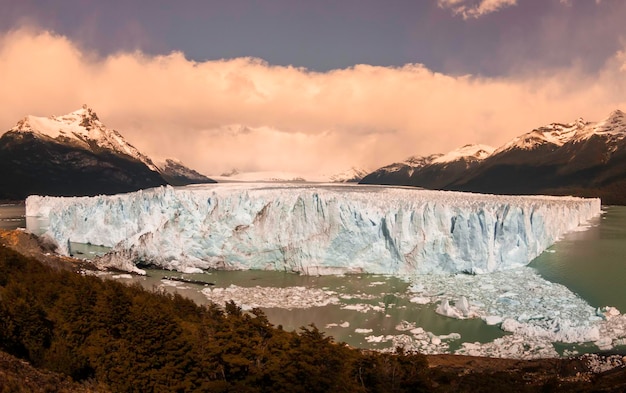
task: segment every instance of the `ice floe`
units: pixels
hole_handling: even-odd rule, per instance
[[[246,310],[254,308],[283,308],[288,309],[318,307],[339,303],[339,299],[335,292],[322,290],[317,288],[295,287],[263,287],[259,286],[251,287],[244,287],[233,285],[223,288],[219,287],[209,288],[203,288],[202,293],[210,300],[219,305],[223,305],[231,300]]]
[[[626,343],[626,317],[613,307],[595,309],[563,285],[545,280],[532,268],[522,267],[517,269],[480,276],[462,274],[442,276],[425,275],[412,277],[415,283],[409,288],[408,295],[412,299],[428,299],[437,304],[436,312],[456,319],[480,318],[488,325],[499,325],[502,330],[511,334],[487,343],[463,343],[457,353],[479,356],[519,357],[524,358],[557,356],[552,342],[573,343],[594,343],[601,351]]]

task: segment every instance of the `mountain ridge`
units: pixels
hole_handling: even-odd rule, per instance
[[[590,122],[579,118],[569,123],[552,123],[539,127],[512,139],[488,155],[482,156],[480,160],[469,162],[465,156],[456,161],[450,161],[447,167],[437,166],[434,159],[419,167],[412,166],[409,162],[399,163],[380,168],[366,176],[361,182],[365,184],[389,184],[448,190],[501,194],[532,194],[571,195],[587,197],[601,197],[604,204],[626,204],[626,114],[620,110],[614,110],[605,118],[597,122]]]
[[[21,200],[32,194],[40,194],[62,196],[75,196],[122,193],[169,184],[180,185],[214,181],[180,164],[174,169],[170,167],[159,168],[151,159],[125,140],[119,132],[105,126],[98,117],[95,111],[84,104],[82,108],[65,115],[45,117],[29,115],[18,121],[16,125],[0,136],[0,164],[3,174],[0,178],[0,199]]]

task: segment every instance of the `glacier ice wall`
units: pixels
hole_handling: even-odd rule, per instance
[[[284,270],[310,274],[362,272],[400,275],[467,272],[480,274],[526,265],[566,232],[573,230],[600,213],[600,200],[569,197],[527,196],[499,196],[390,187],[275,184],[217,184],[179,188],[165,187],[111,196],[81,197],[53,197],[31,196],[26,200],[26,215],[47,218],[49,223],[45,235],[57,242],[61,250],[67,252],[67,240],[114,247],[114,251],[101,260],[101,264],[136,271],[136,263],[146,263],[186,272],[207,268]]]

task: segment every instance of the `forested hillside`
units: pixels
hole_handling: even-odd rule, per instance
[[[271,325],[260,309],[245,312],[232,303],[202,307],[180,296],[147,291],[138,286],[126,286],[117,282],[78,274],[65,268],[62,261],[49,262],[50,256],[41,259],[46,265],[0,244],[0,392],[193,392],[450,392],[487,392],[503,390],[514,392],[557,391],[590,391],[619,392],[626,388],[626,369],[618,368],[599,374],[589,371],[582,358],[524,360],[477,358],[450,355],[390,354],[358,350],[335,342],[312,326],[304,327],[298,332],[289,332]],[[14,362],[12,355],[22,359]]]
[[[76,381],[95,380],[114,391],[237,391],[298,392],[419,391],[427,388],[425,357],[421,355],[397,356],[361,352],[336,343],[311,326],[303,328],[298,334],[273,327],[259,309],[246,313],[231,302],[223,309],[217,306],[201,307],[187,299],[162,293],[148,292],[137,286],[128,286],[112,281],[53,269],[0,246],[0,349],[30,362],[35,366],[71,376]]]

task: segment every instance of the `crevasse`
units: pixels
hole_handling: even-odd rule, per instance
[[[136,264],[145,263],[187,272],[210,268],[286,270],[306,274],[325,274],[359,272],[391,274],[487,273],[526,265],[565,233],[573,230],[600,213],[600,200],[569,197],[532,196],[500,196],[424,190],[397,187],[277,184],[220,184],[178,188],[164,187],[127,194],[90,197],[60,197],[30,196],[26,202],[26,215],[47,218],[48,226],[45,235],[57,242],[61,251],[67,253],[67,241],[104,245],[115,248],[99,262],[103,265],[138,271]]]

